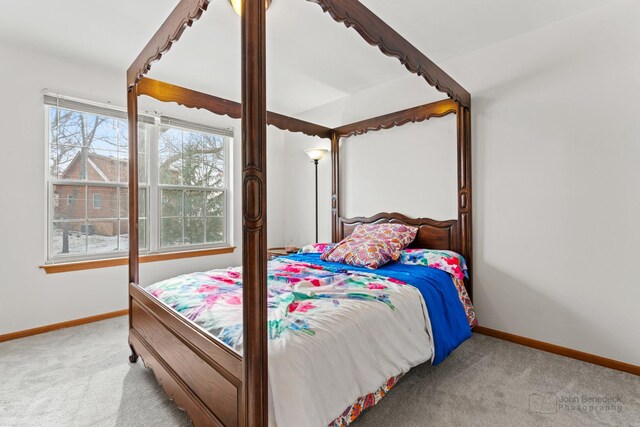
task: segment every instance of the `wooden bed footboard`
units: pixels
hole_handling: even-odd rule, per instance
[[[178,406],[186,411],[195,426],[244,426],[242,407],[243,391],[243,369],[241,356],[197,326],[179,315],[148,294],[138,285],[131,283],[129,287],[131,303],[129,341],[132,351],[131,361],[135,363],[138,355],[142,358],[145,365],[151,369],[167,394]]]

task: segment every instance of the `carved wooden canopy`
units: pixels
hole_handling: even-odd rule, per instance
[[[356,30],[366,42],[379,48],[385,55],[395,57],[411,72],[424,78],[429,85],[444,93],[465,107],[471,107],[471,96],[463,87],[386,23],[357,0],[306,0],[318,5],[336,21]],[[127,74],[127,83],[130,88],[138,82],[140,78],[148,72],[153,62],[159,60],[181,36],[184,30],[198,20],[207,8],[211,0],[181,0],[174,10],[128,69]]]

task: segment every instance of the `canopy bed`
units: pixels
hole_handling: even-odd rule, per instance
[[[423,77],[428,84],[447,95],[448,99],[415,107],[336,128],[330,128],[266,110],[265,55],[266,57],[264,0],[245,0],[242,19],[242,99],[239,103],[144,77],[152,63],[160,59],[187,28],[206,11],[210,0],[181,0],[127,71],[129,134],[129,208],[130,216],[129,293],[129,342],[132,351],[131,362],[135,362],[139,355],[154,372],[166,392],[189,416],[196,426],[269,426],[270,399],[275,399],[276,384],[269,382],[269,339],[273,300],[269,299],[271,282],[267,278],[275,271],[298,271],[312,265],[323,265],[317,269],[369,281],[384,282],[389,293],[397,283],[394,274],[381,271],[374,276],[356,269],[347,273],[331,264],[305,257],[276,260],[274,266],[267,266],[266,223],[266,124],[285,130],[331,140],[332,188],[332,241],[337,242],[351,235],[359,224],[403,224],[416,230],[411,248],[457,251],[466,259],[470,272],[472,259],[470,94],[447,74],[378,17],[356,0],[308,0],[317,4],[335,20],[355,29],[370,44],[376,46],[386,55],[398,58],[409,71]],[[138,172],[137,119],[139,96],[146,96],[165,102],[171,102],[242,120],[242,214],[243,220],[242,269],[225,270],[225,280],[231,283],[239,277],[247,285],[238,287],[241,314],[234,330],[241,340],[240,352],[225,337],[215,336],[192,317],[188,318],[162,299],[171,295],[167,290],[179,291],[174,282],[152,285],[154,292],[139,286]],[[344,218],[340,216],[340,139],[456,113],[457,132],[458,218],[444,221],[422,218],[413,219],[396,213],[383,213],[370,217]],[[423,349],[422,360],[407,361],[404,370],[437,356]],[[374,404],[398,378],[390,377],[387,384],[371,396]],[[472,282],[470,273],[457,291],[472,296]],[[426,291],[412,300],[429,303]],[[398,301],[402,301],[404,293],[413,291],[397,289]],[[335,425],[346,425],[348,421],[336,419]],[[431,329],[422,324],[420,334]],[[288,326],[305,329],[299,323]],[[365,400],[358,408],[367,407]]]

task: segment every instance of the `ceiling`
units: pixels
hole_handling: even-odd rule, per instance
[[[268,104],[270,109],[287,114],[300,113],[408,74],[396,59],[387,57],[365,43],[356,32],[336,23],[316,5],[303,0],[274,0],[268,12]],[[0,39],[11,44],[97,65],[123,73],[173,8],[178,0],[65,0],[29,2],[22,0],[3,0],[0,6]],[[448,1],[421,0],[360,0],[437,63],[609,3],[616,0],[464,0]],[[240,20],[226,0],[213,0],[208,12],[185,33],[179,43],[158,63],[153,66],[148,76],[236,100],[240,98]],[[464,76],[454,76],[464,87]],[[424,84],[419,90],[433,91]]]

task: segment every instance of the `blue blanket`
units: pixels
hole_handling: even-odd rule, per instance
[[[395,262],[386,265],[374,270],[342,264],[322,261],[319,254],[295,254],[287,257],[294,260],[314,264],[333,271],[351,271],[372,273],[387,277],[391,277],[416,287],[421,292],[426,304],[432,328],[435,351],[433,363],[435,366],[444,359],[463,342],[471,336],[471,330],[456,288],[449,274],[437,269],[423,266],[407,265]]]

